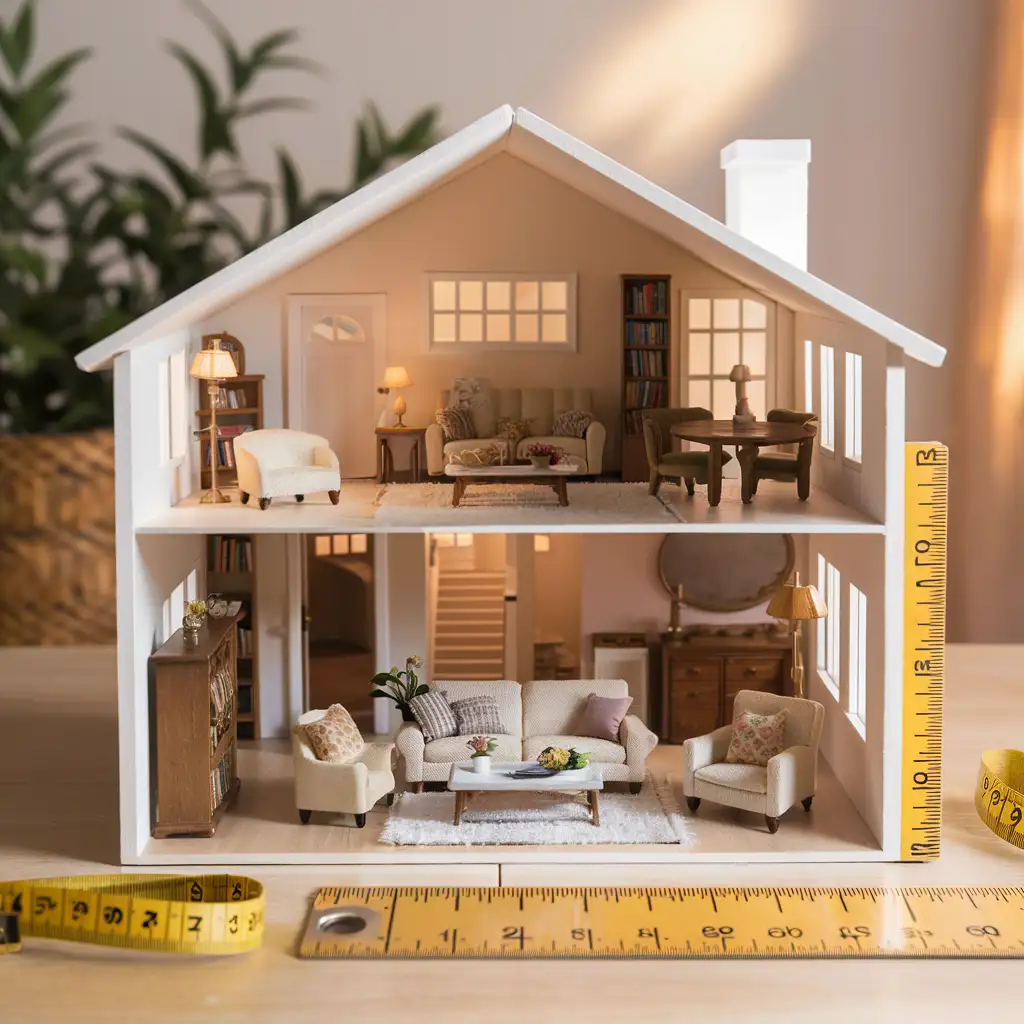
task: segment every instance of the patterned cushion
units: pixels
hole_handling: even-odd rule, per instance
[[[553,423],[552,436],[559,436],[583,438],[594,417],[590,412],[578,410],[570,410],[558,414]]]
[[[496,415],[493,396],[488,379],[473,377],[454,378],[450,394],[449,405],[468,411],[474,426],[474,437],[490,437],[496,433]]]
[[[504,460],[504,453],[497,445],[485,445],[483,446],[462,448],[449,454],[447,463],[458,465],[473,467],[500,465]]]
[[[425,743],[437,739],[458,735],[458,723],[444,693],[437,690],[430,690],[425,694],[415,697],[409,702],[411,710],[422,731]]]
[[[725,759],[726,763],[765,766],[770,758],[782,752],[785,748],[785,725],[788,711],[783,710],[773,715],[764,715],[749,711],[739,711],[734,715],[732,739]]]
[[[497,433],[507,441],[511,451],[516,451],[521,441],[531,436],[531,420],[508,417],[497,420]]]
[[[346,763],[351,761],[361,753],[365,745],[361,735],[351,716],[345,708],[338,704],[333,704],[320,720],[300,726],[318,760],[333,763]]]
[[[465,408],[454,407],[452,408],[438,409],[435,414],[437,423],[441,426],[445,441],[472,439],[477,436],[471,413]]]
[[[507,734],[500,717],[496,699],[488,695],[475,696],[452,702],[451,706],[458,723],[458,735],[467,736]]]

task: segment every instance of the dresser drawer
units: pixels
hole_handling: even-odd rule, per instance
[[[716,659],[687,660],[675,659],[670,662],[669,671],[669,679],[673,685],[686,685],[690,683],[711,683],[716,684],[722,679],[722,662]]]
[[[681,743],[687,738],[707,734],[719,726],[719,703],[717,693],[712,697],[692,697],[683,696],[673,701],[670,713],[669,732],[669,740],[673,743]]]
[[[725,677],[728,691],[734,693],[739,689],[774,689],[776,685],[781,688],[783,677],[783,659],[779,657],[751,657],[747,658],[731,657],[725,661]]]

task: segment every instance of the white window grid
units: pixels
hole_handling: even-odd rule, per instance
[[[576,312],[576,274],[474,273],[436,273],[428,275],[428,338],[431,351],[498,349],[522,351],[575,351],[577,347]]]
[[[849,589],[849,635],[848,639],[849,663],[847,694],[847,712],[863,736],[866,723],[867,683],[867,605],[866,595],[851,582]]]
[[[845,416],[844,451],[846,459],[852,462],[861,463],[862,459],[863,431],[863,358],[859,353],[846,352],[845,361]]]
[[[812,412],[814,407],[814,375],[813,370],[814,342],[805,338],[804,345],[804,383],[803,411]]]
[[[834,452],[835,444],[835,383],[834,348],[830,346],[820,345],[820,420],[819,443],[821,448],[828,452]]]
[[[816,647],[817,669],[820,677],[834,698],[839,699],[841,665],[840,654],[841,592],[841,576],[836,568],[819,553],[818,558],[818,591],[825,596],[827,614],[825,618],[817,620],[817,642]]]
[[[314,538],[314,552],[317,557],[364,555],[368,550],[368,540],[366,534],[338,534],[334,535],[319,535]]]

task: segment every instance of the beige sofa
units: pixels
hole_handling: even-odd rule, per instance
[[[580,472],[595,475],[601,473],[606,435],[606,427],[595,421],[590,424],[584,438],[552,436],[553,423],[559,413],[575,410],[593,412],[593,402],[590,388],[526,388],[522,389],[491,389],[490,410],[482,413],[474,409],[474,417],[479,437],[445,443],[441,427],[435,422],[428,425],[426,432],[427,463],[430,475],[439,475],[443,473],[451,453],[489,443],[504,448],[505,440],[498,436],[498,421],[505,418],[531,421],[531,435],[520,442],[513,458],[525,460],[527,447],[534,443],[552,444],[562,448],[579,467]],[[441,391],[438,400],[438,408],[447,408],[450,402],[450,391]]]
[[[605,782],[628,782],[632,792],[639,792],[646,773],[645,760],[657,743],[657,737],[635,715],[627,715],[622,721],[617,742],[572,734],[571,729],[589,694],[610,697],[628,697],[628,685],[623,679],[609,680],[548,680],[522,683],[515,682],[435,681],[432,688],[446,692],[449,701],[480,695],[490,695],[495,698],[506,734],[495,736],[498,745],[491,755],[494,762],[515,762],[534,759],[548,745],[591,752],[591,762],[600,765]],[[414,723],[405,723],[396,736],[396,746],[404,763],[406,783],[419,792],[424,781],[447,782],[454,762],[468,760],[467,736],[454,736],[425,743],[420,727]]]

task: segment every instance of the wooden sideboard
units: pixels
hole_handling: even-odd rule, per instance
[[[737,691],[749,689],[791,694],[791,637],[772,628],[753,627],[742,633],[732,628],[718,632],[710,629],[681,634],[662,634],[658,646],[661,661],[660,712],[659,734],[663,742],[677,744],[690,737],[702,735],[731,722],[733,701]]]

